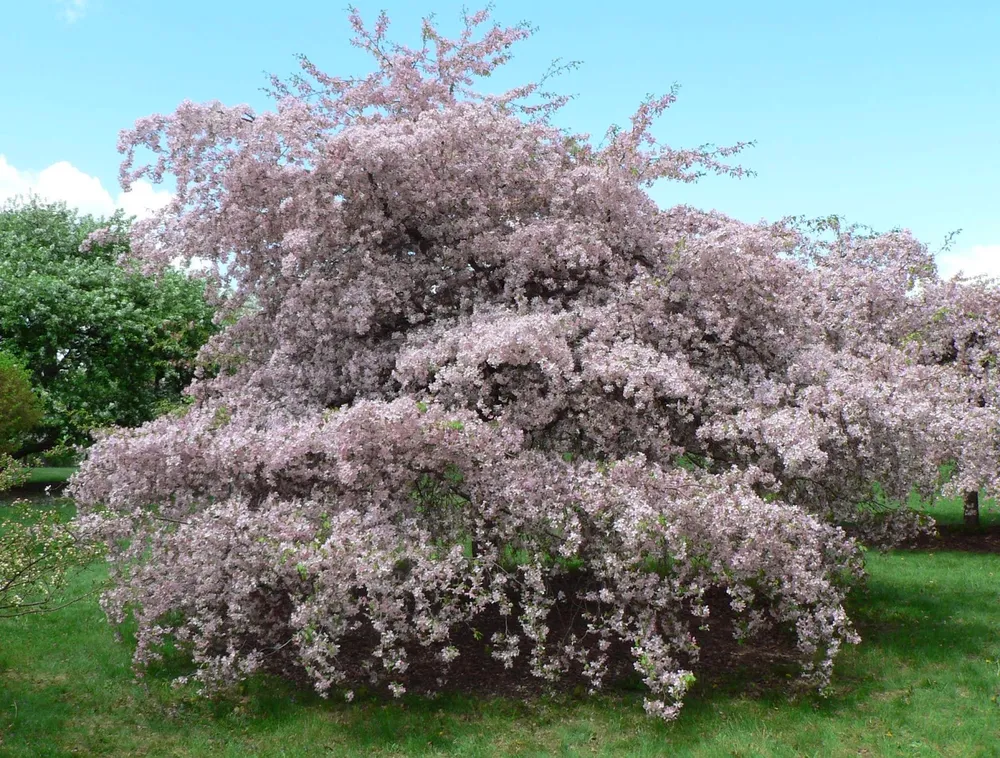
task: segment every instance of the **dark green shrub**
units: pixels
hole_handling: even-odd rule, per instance
[[[42,419],[42,405],[32,389],[29,373],[12,357],[0,351],[0,453],[12,453],[18,448],[25,436]]]

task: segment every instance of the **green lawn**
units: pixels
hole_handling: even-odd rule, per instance
[[[188,690],[171,690],[166,674],[151,674],[137,682],[130,673],[128,644],[116,643],[93,597],[53,614],[0,621],[0,755],[16,758],[73,755],[102,756],[406,756],[415,755],[500,756],[593,755],[624,756],[998,756],[1000,748],[1000,555],[922,551],[869,554],[870,583],[852,599],[852,610],[865,642],[841,655],[830,698],[809,695],[791,699],[780,686],[749,693],[736,671],[728,681],[698,684],[676,723],[667,725],[644,716],[639,692],[625,692],[594,699],[564,696],[527,701],[444,696],[437,699],[404,698],[400,703],[371,699],[329,702],[271,681],[257,681],[220,703],[198,699]],[[77,581],[80,588],[102,574],[99,565]]]
[[[27,484],[36,486],[52,484],[64,484],[77,469],[76,467],[36,467],[29,470],[29,478]]]

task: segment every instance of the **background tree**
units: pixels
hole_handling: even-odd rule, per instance
[[[948,281],[936,282],[926,287],[910,305],[903,342],[916,358],[924,363],[950,366],[967,378],[969,385],[968,403],[974,408],[982,409],[981,418],[989,417],[989,409],[1000,405],[1000,385],[997,369],[1000,358],[1000,288],[997,281],[983,278],[967,279],[957,277]],[[988,454],[988,450],[977,445],[959,461],[952,475],[951,489],[962,492],[964,501],[964,522],[967,527],[976,528],[980,523],[980,488],[989,487],[990,477],[982,474],[995,468],[995,457]],[[970,438],[985,436],[992,441],[995,449],[1000,448],[1000,440],[987,426],[965,430]]]
[[[19,448],[26,435],[41,419],[41,404],[32,390],[29,375],[12,356],[0,352],[0,493],[24,482],[27,477],[27,470],[10,455]]]
[[[213,330],[212,311],[205,298],[205,282],[169,269],[152,278],[122,267],[118,260],[128,255],[128,221],[119,215],[113,218],[102,242],[80,247],[90,233],[108,223],[79,215],[64,206],[31,200],[0,206],[0,344],[24,363],[45,406],[34,449],[45,449],[60,440],[75,444],[89,442],[92,429],[114,425],[135,426],[154,417],[165,406],[179,402],[181,391],[194,374],[194,356]]]
[[[995,417],[998,402],[997,363],[1000,352],[1000,288],[995,280],[954,278],[944,282],[937,277],[935,261],[926,247],[896,230],[884,236],[858,225],[846,226],[837,216],[805,224],[814,231],[827,234],[825,239],[813,239],[801,253],[819,271],[823,285],[816,292],[828,326],[827,338],[863,344],[870,334],[901,349],[909,361],[923,365],[947,367],[960,378],[968,407],[955,459],[947,462],[947,493],[964,497],[966,526],[975,527],[979,522],[979,495],[982,487],[996,492],[1000,441],[996,436]],[[889,248],[884,244],[890,238],[897,242]]]
[[[0,351],[0,454],[10,454],[17,450],[27,435],[42,419],[42,405],[32,389],[30,375],[13,356]]]
[[[777,626],[789,635],[805,681],[823,687],[840,646],[857,640],[842,603],[861,566],[856,545],[834,521],[867,529],[858,506],[878,485],[889,497],[936,486],[939,464],[960,454],[970,410],[965,379],[947,366],[918,364],[858,314],[870,301],[828,293],[829,275],[878,284],[870,259],[904,298],[914,282],[907,266],[921,246],[906,233],[844,240],[845,253],[817,266],[814,241],[791,222],[751,225],[684,206],[661,211],[645,191],[659,178],[693,182],[703,171],[742,175],[724,161],[743,146],[678,150],[658,143],[651,129],[674,95],[645,100],[626,127],[609,129],[601,146],[552,126],[548,118],[563,101],[530,84],[500,95],[479,95],[472,85],[504,62],[528,28],[486,27],[487,12],[465,17],[464,31],[451,41],[425,21],[419,50],[389,42],[384,15],[369,30],[352,11],[357,45],[372,53],[377,69],[358,80],[328,76],[303,58],[303,77],[273,83],[275,112],[185,102],[172,115],[143,118],[122,137],[122,179],[176,177],[177,195],[170,207],[132,227],[132,252],[148,266],[167,267],[172,256],[210,259],[227,296],[224,313],[253,304],[206,345],[201,358],[219,365],[218,375],[193,383],[191,408],[98,441],[73,485],[89,533],[110,545],[115,585],[104,600],[113,622],[136,616],[139,665],[171,637],[193,655],[196,679],[215,687],[263,669],[311,678],[318,691],[380,681],[398,696],[411,682],[414,661],[444,672],[458,655],[484,655],[482,644],[464,644],[488,624],[490,657],[548,680],[576,671],[601,687],[622,650],[645,679],[649,712],[671,718],[690,684],[705,626],[730,613],[741,639]],[[909,524],[882,521],[886,538],[905,537]],[[133,164],[148,149],[152,164]]]

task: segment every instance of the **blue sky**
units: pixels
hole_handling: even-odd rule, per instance
[[[1000,274],[1000,2],[842,1],[834,5],[800,2],[534,2],[498,0],[494,16],[501,22],[531,21],[539,32],[519,48],[507,70],[489,84],[495,88],[535,79],[556,56],[584,64],[555,82],[556,89],[577,95],[558,122],[600,137],[610,123],[624,123],[642,97],[681,84],[680,98],[658,126],[658,136],[675,147],[757,140],[739,161],[758,175],[744,180],[709,178],[696,185],[663,184],[652,191],[661,206],[682,202],[720,210],[745,221],[834,214],[881,229],[907,227],[936,250],[948,232],[962,227],[952,255],[940,259],[944,271]],[[134,211],[157,204],[155,189],[141,186],[133,197],[121,197],[117,185],[116,133],[144,114],[171,111],[183,98],[267,107],[265,72],[287,75],[296,70],[295,53],[306,53],[324,70],[341,75],[368,71],[365,55],[346,44],[351,34],[341,2],[232,0],[33,0],[5,3],[0,46],[0,198],[30,189],[99,213],[120,205]],[[462,1],[355,0],[366,19],[387,9],[397,38],[417,43],[420,17],[433,11],[446,31],[456,30]]]

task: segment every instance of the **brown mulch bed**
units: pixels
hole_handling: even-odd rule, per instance
[[[443,692],[521,698],[563,694],[578,695],[587,692],[590,684],[578,667],[553,683],[531,674],[530,660],[523,652],[509,669],[489,655],[488,644],[494,632],[521,632],[515,619],[506,620],[496,611],[481,613],[468,628],[453,630],[452,643],[461,653],[447,668],[429,651],[425,656],[411,650],[408,669],[400,679],[410,693]],[[777,685],[789,687],[788,672],[798,670],[794,660],[794,640],[790,634],[774,630],[742,645],[733,637],[735,616],[730,610],[725,592],[707,598],[712,611],[709,628],[694,630],[701,651],[697,662],[681,661],[695,672],[699,689],[733,680],[735,674],[742,681],[752,681],[758,690]],[[603,686],[604,691],[644,690],[629,646],[618,641],[609,650],[609,674]],[[579,613],[563,608],[549,615],[550,641],[566,639],[570,634],[583,635],[587,626]],[[352,636],[340,641],[340,660],[367,660],[376,640],[374,635]],[[304,672],[285,669],[282,673],[308,685]],[[349,672],[349,680],[362,683],[366,677],[360,668]],[[563,577],[567,596],[575,589],[572,577]],[[376,686],[373,691],[364,686],[359,688],[370,693],[383,692],[384,686]]]
[[[475,626],[456,633],[452,642],[462,652],[445,673],[440,662],[431,655],[410,657],[410,667],[403,679],[410,692],[458,692],[522,698],[555,693],[584,693],[590,684],[578,670],[552,683],[533,677],[527,656],[519,656],[510,670],[487,654],[486,648],[493,633],[506,630],[505,621],[498,613],[483,613],[476,619]],[[738,680],[743,689],[765,691],[775,687],[794,688],[796,671],[794,639],[789,633],[775,629],[741,645],[733,637],[735,615],[730,611],[725,593],[719,593],[708,599],[712,610],[710,628],[695,631],[701,653],[697,662],[688,662],[697,677],[696,689],[703,690]],[[1000,525],[969,530],[961,526],[939,526],[937,535],[921,538],[912,548],[965,551],[981,553],[1000,553]],[[607,690],[643,689],[629,647],[619,642],[610,649],[610,675],[604,684]],[[552,640],[562,639],[572,633],[583,635],[585,623],[577,613],[554,614],[549,619]],[[365,647],[370,651],[373,640],[353,640],[361,659]],[[565,591],[570,596],[576,588],[567,576]],[[353,657],[348,643],[342,649],[348,659]],[[445,682],[439,686],[438,679],[443,675]]]
[[[934,549],[983,553],[1000,553],[1000,525],[993,525],[974,528],[968,528],[958,525],[938,525],[938,535],[923,537],[913,543],[912,547],[918,549]]]

